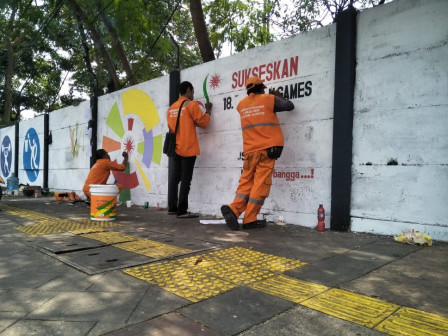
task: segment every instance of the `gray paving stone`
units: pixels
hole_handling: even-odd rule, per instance
[[[29,314],[26,318],[35,319],[45,319],[75,321],[102,321],[106,322],[125,323],[144,294],[142,293],[119,293],[97,292],[65,292],[59,294]]]
[[[109,332],[110,332],[121,329],[127,326],[127,324],[123,322],[124,323],[103,322],[102,323],[101,321],[96,323],[94,327],[90,330],[86,336],[102,336]],[[136,334],[131,336],[141,336]]]
[[[239,287],[231,291],[202,302],[197,303],[178,310],[179,312],[195,320],[224,335],[233,335],[247,329],[253,325],[261,323],[293,306],[292,302],[286,301],[246,287]]]
[[[126,327],[116,331],[109,333],[103,336],[128,336],[132,335],[145,336],[220,336],[220,334],[195,321],[176,313],[170,313],[148,321]]]
[[[0,333],[8,327],[12,325],[14,323],[20,319],[21,318],[13,319],[8,319],[0,318]]]
[[[1,336],[30,336],[28,335],[37,336],[83,336],[94,326],[94,322],[72,322],[50,321],[22,320],[11,326],[1,333]]]
[[[421,248],[417,253],[413,253],[406,256],[373,272],[347,283],[343,284],[341,288],[366,295],[375,297],[409,307],[446,316],[448,316],[448,292],[447,288],[448,270],[448,251],[444,245]]]
[[[50,281],[58,277],[62,273],[42,273],[36,272],[32,270],[21,268],[23,269],[10,271],[4,269],[0,270],[0,289],[4,290],[7,289],[22,289],[26,290],[33,289],[37,288]]]
[[[89,287],[88,291],[109,292],[146,292],[150,286],[150,284],[134,277],[132,277],[126,274],[121,270],[117,270],[103,274],[93,282],[91,287]]]
[[[364,246],[358,247],[345,253],[339,254],[329,258],[316,262],[295,270],[286,272],[287,275],[307,281],[332,287],[357,278],[391,262],[397,258],[402,257],[410,253],[419,249],[419,247],[409,245],[405,247],[399,246],[395,242],[382,241]]]
[[[62,273],[57,277],[37,288],[38,290],[47,291],[85,291],[92,287],[95,282],[99,279],[104,276],[103,274],[93,275],[88,275],[74,269],[72,269],[67,272]]]
[[[293,335],[308,336],[324,335],[339,336],[351,336],[355,335],[362,336],[379,336],[384,334],[365,327],[354,324],[310,309],[302,306],[297,306],[281,314],[266,322],[255,326],[237,336],[289,336]]]
[[[52,292],[45,292],[29,290],[11,290],[1,295],[0,300],[0,312],[19,312],[28,313],[32,311],[38,307],[52,299],[58,293]]]
[[[150,319],[156,316],[164,314],[177,309],[183,306],[190,304],[190,301],[184,299],[155,286],[151,286],[141,300],[129,320],[127,324],[133,324]]]

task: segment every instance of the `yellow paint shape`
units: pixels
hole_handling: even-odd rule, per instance
[[[139,171],[140,175],[143,180],[144,184],[146,188],[146,190],[150,190],[152,186],[149,180],[145,174],[141,165],[139,161],[135,158],[134,157],[134,161]]]
[[[389,303],[384,301],[353,293],[337,289],[332,289],[301,303],[303,305],[310,308],[341,319],[371,328],[388,317],[400,307],[398,305]]]
[[[444,336],[448,335],[448,317],[443,316],[431,313],[424,312],[419,310],[405,307],[403,307],[377,326],[375,330],[391,335],[418,336]]]
[[[329,289],[328,287],[296,279],[283,275],[279,275],[262,281],[257,282],[247,285],[251,288],[292,302],[299,303],[325,291]]]
[[[136,114],[140,119],[145,127],[146,132],[154,128],[160,121],[157,109],[153,101],[150,96],[143,91],[138,89],[129,89],[124,92],[121,96],[124,115],[129,114]]]

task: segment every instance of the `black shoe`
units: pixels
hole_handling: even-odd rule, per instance
[[[221,212],[224,217],[225,220],[228,227],[232,230],[239,230],[239,225],[238,220],[236,216],[228,205],[223,205],[221,208]]]
[[[245,229],[249,229],[262,228],[267,226],[267,224],[266,220],[262,219],[264,220],[259,220],[245,224],[242,225],[242,228]]]

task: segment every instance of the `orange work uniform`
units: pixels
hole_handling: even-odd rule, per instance
[[[183,157],[199,156],[200,152],[199,142],[196,131],[196,126],[203,128],[207,127],[210,121],[210,115],[202,111],[197,101],[192,101],[182,95],[176,102],[171,105],[167,112],[167,123],[170,131],[174,133],[176,125],[179,108],[182,102],[186,100],[182,107],[177,134],[176,135],[176,153]]]
[[[275,146],[284,146],[284,139],[277,115],[274,112],[275,96],[268,94],[256,94],[252,93],[240,101],[237,108],[241,118],[241,124],[243,140],[244,161],[243,170],[234,200],[229,206],[238,218],[244,211],[245,213],[243,224],[256,221],[261,208],[269,194],[272,183],[272,176],[276,159],[268,158],[266,149]]]
[[[91,184],[106,184],[110,174],[110,170],[117,171],[123,171],[126,169],[126,165],[120,164],[114,162],[109,159],[98,159],[91,169],[85,182],[83,189],[84,193],[89,199],[91,195],[89,190]],[[123,188],[123,186],[117,183],[120,193]]]

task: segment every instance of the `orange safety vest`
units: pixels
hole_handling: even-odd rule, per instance
[[[237,106],[237,110],[240,114],[243,139],[243,151],[246,154],[275,146],[284,146],[284,139],[277,115],[274,111],[275,96],[270,94],[257,94],[251,93],[250,95],[242,99]]]
[[[196,125],[204,129],[208,126],[210,119],[210,115],[202,111],[197,101],[192,101],[182,95],[176,102],[171,105],[167,112],[167,123],[170,131],[174,133],[176,124],[178,111],[181,104],[184,100],[187,100],[182,107],[178,130],[176,136],[176,153],[181,156],[188,157],[196,156],[200,154],[200,150],[199,143],[196,131]]]

